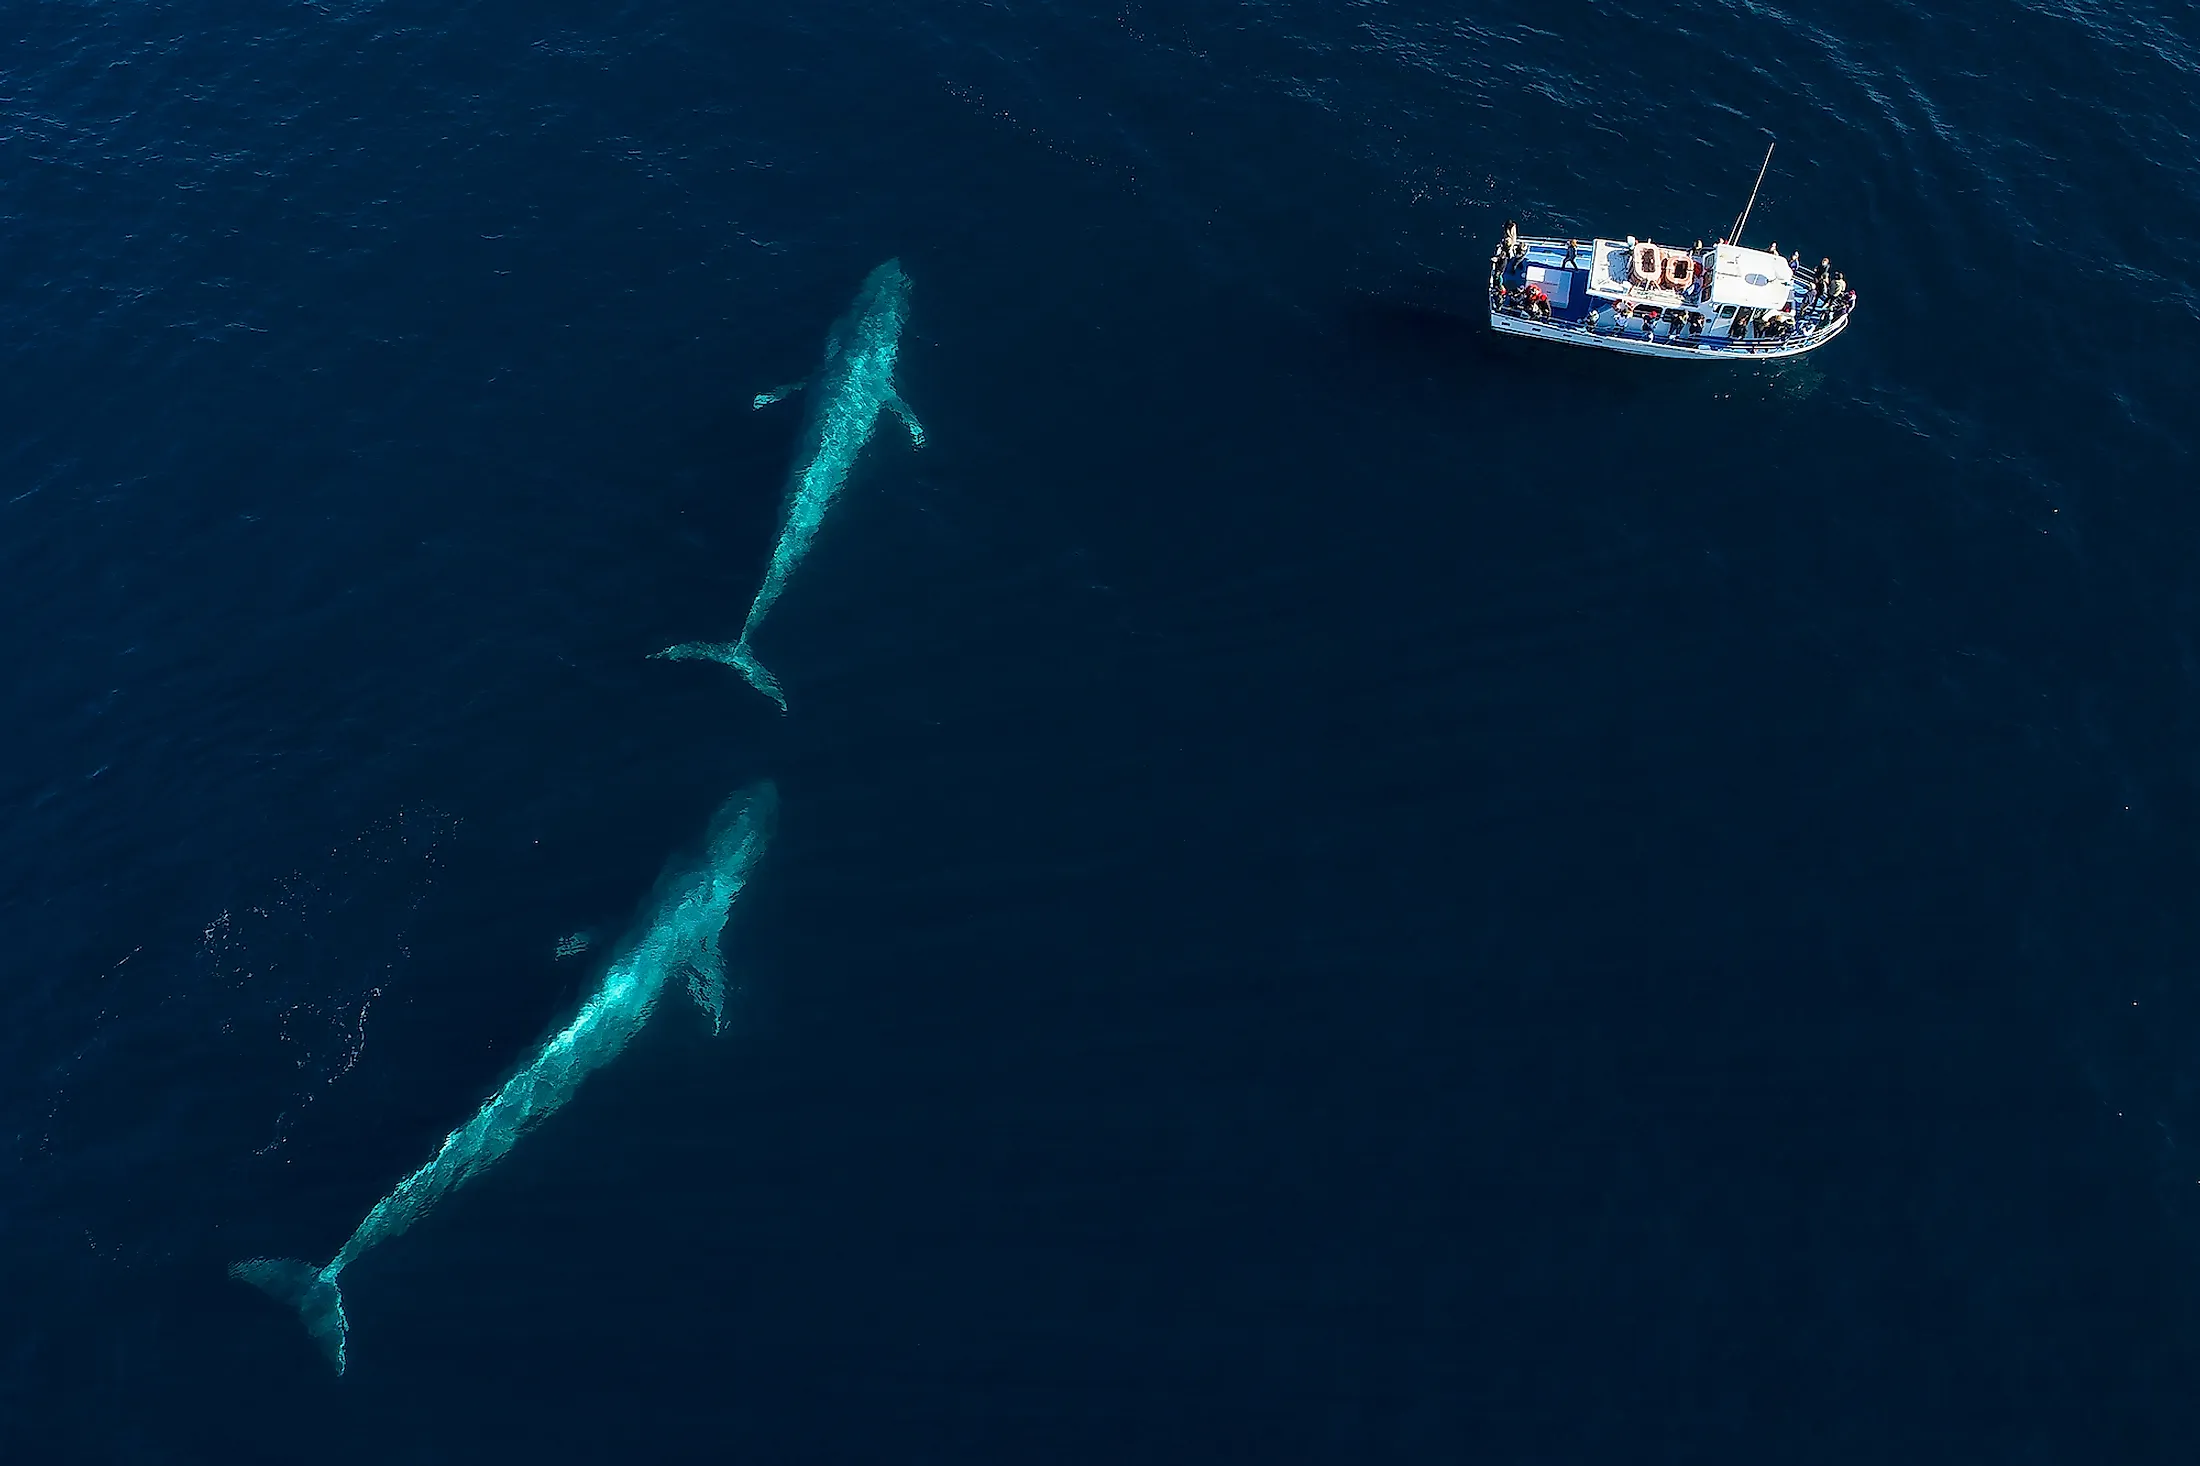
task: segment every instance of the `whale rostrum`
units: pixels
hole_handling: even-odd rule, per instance
[[[578,1010],[472,1117],[446,1137],[434,1155],[370,1210],[332,1260],[321,1266],[293,1259],[255,1258],[231,1265],[230,1274],[298,1308],[306,1328],[341,1375],[345,1370],[348,1326],[338,1279],[351,1262],[418,1223],[438,1201],[499,1161],[529,1129],[567,1103],[587,1075],[613,1061],[645,1023],[666,986],[678,977],[718,1031],[724,1026],[725,978],[719,940],[733,905],[765,849],[775,815],[776,793],[768,781],[735,795],[713,821],[703,858],[692,864],[670,866],[655,887],[651,918],[624,942]]]
[[[884,411],[898,416],[916,446],[924,443],[924,430],[895,387],[894,374],[900,338],[909,312],[910,281],[895,258],[872,270],[849,309],[830,329],[818,371],[811,379],[756,395],[752,406],[762,408],[806,387],[807,404],[796,463],[789,475],[779,534],[766,572],[735,642],[683,642],[653,655],[668,660],[712,660],[731,666],[786,711],[787,700],[779,682],[754,656],[749,643],[805,554]]]

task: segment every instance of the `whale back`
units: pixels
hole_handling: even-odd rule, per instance
[[[897,259],[889,259],[871,272],[848,309],[829,328],[819,365],[808,390],[800,446],[790,473],[790,499],[804,487],[836,489],[869,436],[879,413],[893,394],[899,342],[910,309],[910,282]]]

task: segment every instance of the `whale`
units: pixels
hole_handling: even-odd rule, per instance
[[[764,852],[776,813],[776,792],[767,781],[732,796],[715,816],[700,860],[668,866],[652,893],[649,918],[623,941],[578,1009],[465,1123],[447,1135],[432,1157],[373,1206],[330,1261],[322,1266],[291,1258],[258,1257],[231,1264],[229,1274],[293,1306],[339,1376],[345,1372],[349,1328],[339,1279],[360,1256],[408,1231],[445,1197],[494,1165],[533,1127],[565,1105],[588,1075],[614,1061],[643,1026],[666,988],[680,978],[717,1033],[725,1027],[726,982],[719,938],[734,904]]]
[[[786,712],[787,700],[781,684],[754,655],[750,642],[807,552],[884,411],[899,418],[916,447],[924,444],[924,429],[896,388],[894,375],[900,340],[909,312],[910,282],[897,259],[889,259],[870,273],[847,312],[834,323],[827,336],[820,365],[810,379],[757,394],[751,407],[758,410],[806,388],[806,410],[785,492],[779,532],[768,566],[737,638],[731,642],[684,642],[652,655],[666,660],[710,660],[728,665]]]

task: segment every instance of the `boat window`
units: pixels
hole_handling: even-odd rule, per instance
[[[1719,306],[1717,313],[1720,319],[1727,319],[1732,317],[1736,308],[1730,304]]]

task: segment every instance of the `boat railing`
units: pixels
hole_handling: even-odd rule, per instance
[[[1726,336],[1697,336],[1687,342],[1675,344],[1669,337],[1653,337],[1646,331],[1638,338],[1651,344],[1673,346],[1677,349],[1728,352],[1753,355],[1788,351],[1830,333],[1846,319],[1847,312],[1820,314],[1814,323],[1781,336],[1738,338]],[[1593,317],[1577,321],[1559,322],[1532,315],[1516,307],[1494,306],[1495,313],[1533,323],[1570,329],[1591,337],[1629,340],[1634,333],[1616,330],[1598,330]]]

